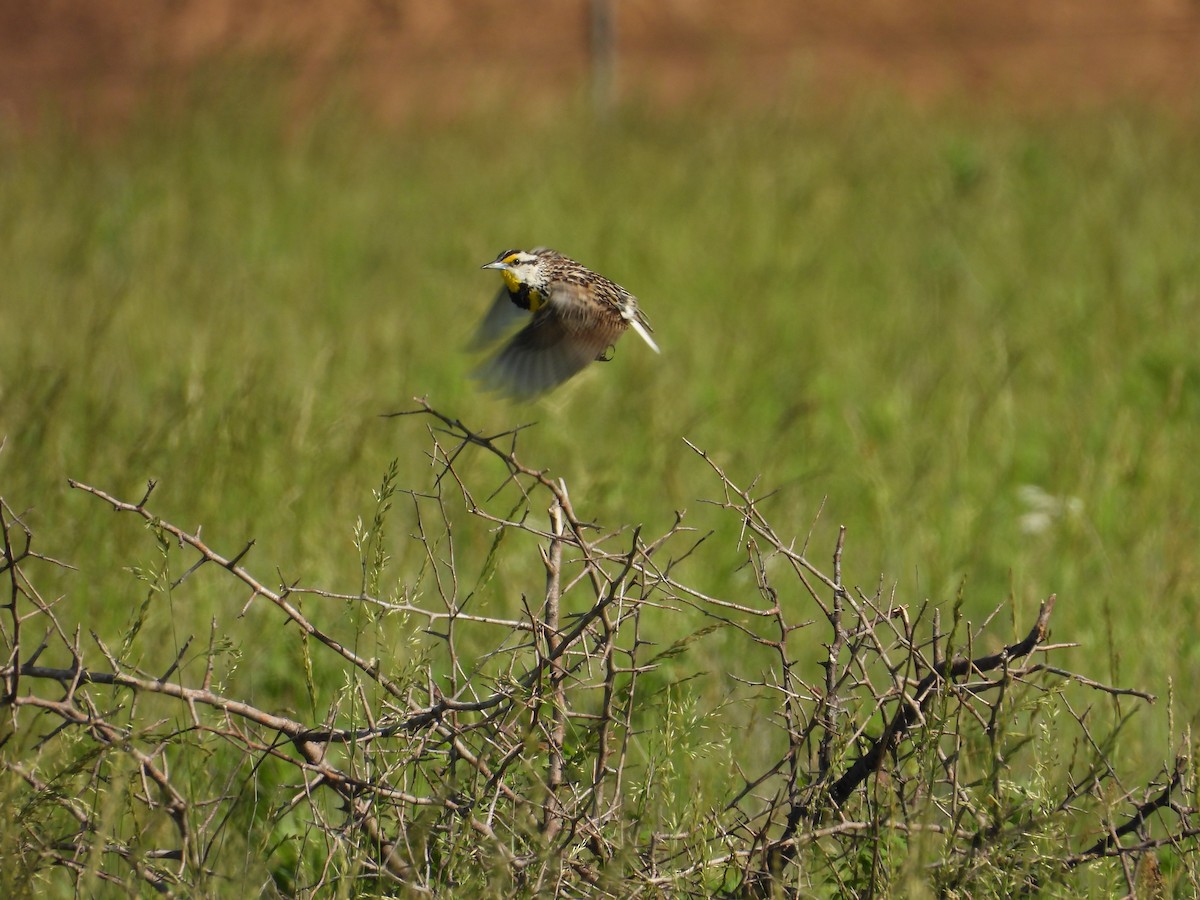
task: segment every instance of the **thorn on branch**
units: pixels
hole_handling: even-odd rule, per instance
[[[1137,806],[1128,821],[1119,827],[1114,829],[1086,850],[1069,858],[1066,862],[1067,868],[1074,868],[1085,862],[1121,851],[1120,838],[1135,831],[1156,811],[1171,806],[1173,794],[1181,785],[1185,767],[1177,761],[1175,769],[1168,783],[1155,798]]]
[[[1005,648],[998,653],[975,659],[959,659],[937,666],[920,681],[910,703],[902,703],[881,735],[873,741],[871,746],[830,788],[830,800],[835,807],[841,807],[857,787],[878,769],[885,755],[895,747],[920,717],[941,681],[961,677],[973,672],[983,673],[1007,664],[1011,660],[1027,656],[1044,640],[1048,630],[1049,619],[1056,603],[1056,595],[1051,595],[1041,606],[1038,617],[1032,629],[1023,640]]]
[[[255,539],[251,539],[239,553],[229,561],[225,568],[232,570],[237,567],[240,562],[255,545],[256,541]]]
[[[154,479],[149,479],[147,482],[147,487],[145,492],[140,501],[136,504],[136,508],[140,510],[144,508],[155,488],[157,483]]]

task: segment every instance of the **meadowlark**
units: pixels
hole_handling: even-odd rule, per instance
[[[650,335],[651,329],[634,296],[622,287],[553,250],[538,247],[532,251],[507,250],[482,268],[500,270],[504,283],[476,332],[473,348],[480,349],[492,344],[520,321],[528,322],[475,372],[485,385],[516,399],[528,399],[561,384],[595,360],[607,361],[618,337],[630,327],[656,352],[661,352]]]

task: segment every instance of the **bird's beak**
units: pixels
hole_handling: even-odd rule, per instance
[[[482,269],[490,269],[505,270],[509,268],[508,264],[502,261],[498,260],[481,266]]]

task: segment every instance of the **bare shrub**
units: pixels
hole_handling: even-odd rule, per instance
[[[0,842],[5,894],[21,894],[51,882],[86,894],[104,886],[184,893],[253,889],[308,896],[337,888],[356,893],[606,896],[784,896],[908,892],[918,882],[945,896],[1071,892],[1084,867],[1133,893],[1168,879],[1198,889],[1194,764],[1188,750],[1149,781],[1132,781],[1116,762],[1128,704],[1154,701],[1148,693],[1101,684],[1050,662],[1066,644],[1048,642],[1055,597],[1042,601],[1027,632],[1006,646],[963,621],[957,604],[947,626],[939,608],[851,588],[842,580],[843,531],[823,568],[763,514],[753,489],[741,488],[700,449],[718,488],[716,504],[739,523],[749,587],[744,596],[716,597],[686,574],[708,550],[679,514],[661,534],[596,525],[576,509],[565,485],[517,458],[517,433],[485,436],[422,403],[414,412],[431,423],[433,478],[427,490],[401,492],[392,468],[377,494],[376,516],[354,531],[363,563],[361,591],[348,593],[268,582],[249,567],[248,546],[231,554],[151,512],[152,484],[141,499],[125,500],[76,481],[70,485],[145,523],[159,550],[184,574],[142,573],[180,596],[200,569],[220,571],[231,609],[269,603],[279,624],[271,646],[290,642],[304,664],[295,677],[313,698],[333,696],[319,716],[267,709],[234,690],[232,646],[253,647],[256,635],[212,630],[198,650],[189,638],[169,665],[154,673],[130,662],[130,645],[66,620],[35,585],[40,567],[62,565],[36,551],[33,534],[8,504],[0,505],[6,588],[3,677],[6,830]],[[538,569],[511,618],[484,612],[456,561],[456,518],[464,511],[493,535],[485,569],[535,546]],[[383,526],[396,499],[408,496],[423,554],[419,590],[382,593]],[[724,639],[721,708],[703,708],[706,695],[678,675],[681,663],[719,633]],[[363,652],[363,616],[386,623],[395,640],[387,659]],[[720,757],[729,782],[714,790],[687,789],[704,754]],[[498,483],[472,484],[461,461],[482,455],[503,465]],[[694,740],[698,720],[740,730],[708,743]],[[335,690],[316,690],[328,673],[337,673]]]

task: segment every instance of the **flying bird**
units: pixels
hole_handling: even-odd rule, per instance
[[[504,282],[478,329],[472,345],[476,350],[493,344],[521,320],[527,323],[475,372],[477,377],[487,386],[515,399],[529,399],[561,384],[595,360],[608,361],[617,339],[630,327],[656,352],[661,352],[651,336],[651,328],[633,295],[617,284],[551,249],[537,248],[531,251],[507,250],[482,268],[500,270]]]

